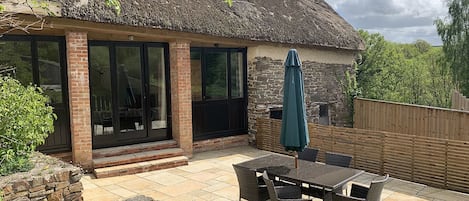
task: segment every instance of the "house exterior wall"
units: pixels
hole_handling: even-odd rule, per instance
[[[352,71],[352,65],[354,57],[354,52],[349,51],[310,49],[297,48],[302,65],[304,80],[305,98],[307,117],[308,122],[319,122],[319,106],[323,104],[328,105],[329,110],[330,122],[332,125],[341,126],[347,125],[348,109],[346,105],[340,80],[342,80],[346,71]],[[287,53],[290,48],[283,47],[263,46],[248,48],[248,128],[251,139],[255,139],[256,129],[256,119],[260,117],[269,117],[271,108],[282,107],[283,97],[284,63]]]
[[[339,81],[343,76],[345,71],[351,71],[355,52],[335,49],[327,49],[297,48],[300,58],[303,62],[303,70],[305,78],[305,93],[308,121],[313,122],[318,122],[319,105],[328,104],[332,124],[342,126],[347,123],[346,118],[347,109],[344,103],[344,98]],[[92,38],[98,32],[72,31],[65,31],[67,50],[71,128],[72,136],[72,157],[74,162],[86,168],[91,167],[92,163],[92,136],[90,106],[87,41]],[[283,63],[290,47],[246,44],[240,42],[238,46],[248,45],[247,59],[248,63],[248,129],[252,139],[255,132],[255,120],[259,117],[268,117],[270,113],[269,108],[282,106],[284,71]],[[180,145],[187,156],[191,156],[193,152],[207,149],[208,145],[213,148],[227,147],[224,140],[221,146],[216,139],[198,143],[193,141],[192,122],[191,77],[190,54],[191,40],[170,40],[160,42],[168,42],[169,46],[171,91],[171,109],[172,133],[173,137]],[[140,38],[139,41],[160,41],[153,38]],[[244,141],[230,139],[226,142],[243,143]]]

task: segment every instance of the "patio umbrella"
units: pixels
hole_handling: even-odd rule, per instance
[[[295,49],[291,49],[288,53],[285,63],[284,97],[283,98],[282,125],[281,129],[280,142],[284,147],[286,151],[293,151],[295,158],[295,166],[297,169],[298,163],[297,159],[298,155],[297,152],[301,152],[309,143],[309,135],[307,126],[304,96],[304,85],[303,76],[301,68],[301,62]]]

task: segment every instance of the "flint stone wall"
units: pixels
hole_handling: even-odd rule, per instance
[[[349,126],[348,115],[348,109],[340,82],[343,82],[346,71],[352,72],[352,65],[344,64],[329,64],[310,61],[302,61],[302,69],[304,77],[305,105],[306,104],[307,121],[310,122],[318,123],[319,119],[319,106],[327,103],[329,111],[331,125],[340,126]],[[284,68],[282,60],[277,60],[267,57],[256,57],[252,60],[248,61],[248,91],[249,95],[248,99],[248,127],[251,138],[255,140],[256,128],[256,119],[260,117],[269,117],[271,108],[282,107],[283,97]]]
[[[81,169],[70,164],[61,161],[55,158],[38,153],[35,153],[32,159],[36,166],[29,172],[16,173],[11,175],[0,177],[0,185],[1,195],[4,201],[78,201],[82,200],[82,193],[83,187],[80,181],[82,174]]]

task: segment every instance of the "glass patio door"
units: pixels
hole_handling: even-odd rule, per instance
[[[168,111],[166,81],[167,66],[165,60],[166,50],[165,46],[146,43],[131,43],[92,41],[90,45],[90,80],[93,132],[93,148],[115,146],[150,141],[169,139]]]
[[[247,118],[246,77],[247,72],[245,56],[246,54],[245,49],[213,48],[191,48],[191,79],[193,119],[193,132],[194,140],[201,140],[234,135],[247,132]]]

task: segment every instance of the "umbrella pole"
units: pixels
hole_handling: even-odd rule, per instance
[[[296,151],[294,152],[295,164],[295,168],[298,168],[298,152]]]

